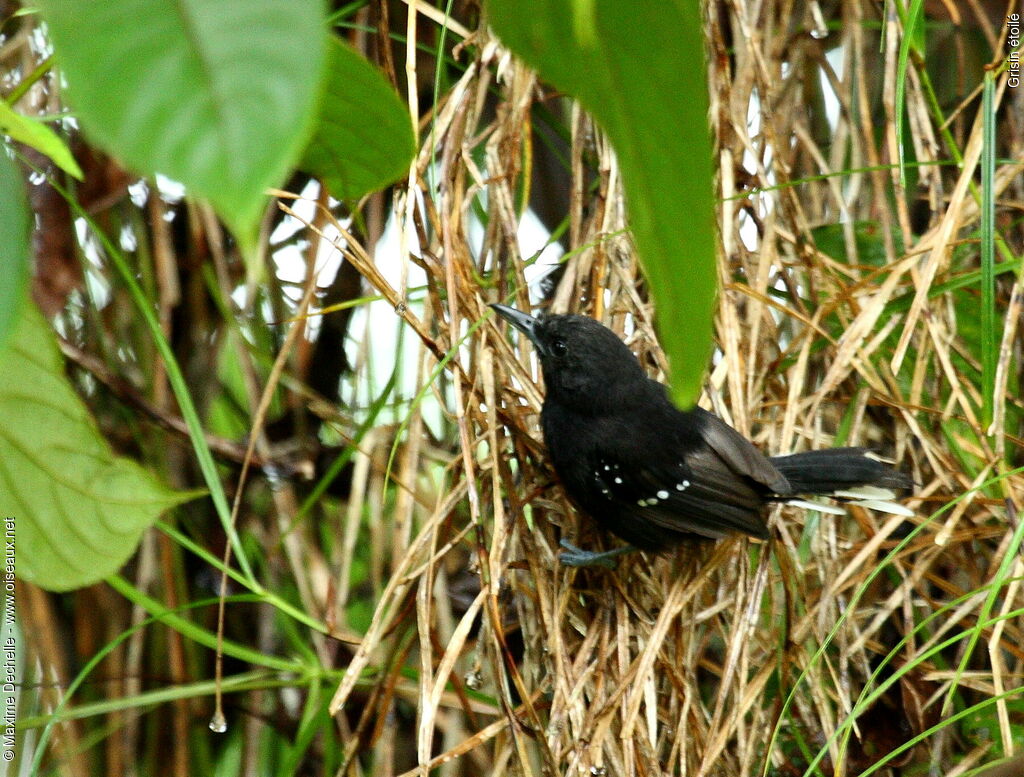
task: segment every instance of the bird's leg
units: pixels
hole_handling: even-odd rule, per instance
[[[580,548],[564,539],[559,544],[565,551],[559,554],[559,560],[562,564],[573,567],[581,567],[602,566],[612,570],[616,567],[615,557],[638,550],[634,546],[629,545],[602,552],[588,551]]]

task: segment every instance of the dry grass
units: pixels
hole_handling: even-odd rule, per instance
[[[1020,476],[952,501],[1004,466],[995,445],[1020,433],[1002,417],[990,433],[980,425],[977,384],[965,374],[974,347],[959,336],[965,304],[932,290],[969,269],[980,209],[971,185],[980,157],[981,120],[961,120],[954,140],[964,160],[961,169],[927,165],[949,159],[917,73],[905,100],[920,179],[912,197],[900,197],[892,134],[895,108],[889,87],[875,100],[871,85],[894,83],[898,41],[893,25],[880,53],[858,3],[842,4],[841,45],[848,67],[837,75],[817,40],[793,34],[780,4],[763,4],[758,21],[737,22],[753,8],[740,2],[723,5],[730,32],[711,21],[712,60],[732,67],[710,74],[721,180],[724,291],[717,323],[718,355],[703,402],[772,452],[832,445],[841,427],[846,441],[888,449],[917,479],[918,532],[898,518],[859,510],[844,521],[807,522],[799,513],[776,515],[777,539],[761,547],[742,540],[686,548],[662,558],[627,557],[614,572],[569,570],[556,563],[558,536],[600,541],[552,483],[536,425],[541,399],[530,351],[513,349],[493,318],[463,337],[484,316],[486,302],[505,300],[529,309],[524,263],[515,242],[520,164],[530,140],[522,131],[539,88],[533,73],[510,61],[493,73],[504,52],[477,40],[490,57],[475,61],[442,104],[430,137],[438,146],[437,191],[423,184],[435,151],[425,145],[413,196],[426,202],[426,223],[416,222],[431,290],[423,315],[402,314],[433,352],[453,353],[450,413],[459,439],[437,507],[415,515],[418,532],[404,553],[395,553],[373,624],[334,700],[351,711],[358,673],[379,664],[400,619],[415,620],[418,680],[416,756],[425,767],[472,759],[450,773],[756,775],[767,760],[782,773],[796,773],[848,716],[889,649],[898,648],[880,677],[910,668],[861,718],[844,763],[834,740],[827,749],[826,768],[856,773],[937,721],[952,683],[967,704],[1019,687],[1024,657],[1020,616],[981,630],[983,644],[962,676],[955,676],[963,640],[937,655],[926,652],[941,639],[972,627],[1016,526],[994,493],[1019,500]],[[633,349],[662,364],[626,227],[614,156],[584,115],[572,112],[571,158],[593,158],[597,184],[588,191],[577,164],[571,171],[570,259],[549,309],[589,313],[625,333]],[[894,760],[952,768],[972,746],[951,726]],[[456,613],[446,584],[468,563],[480,577],[480,594]],[[486,192],[488,230],[481,251],[468,245],[473,197]],[[459,689],[473,675],[501,707],[482,719]],[[825,71],[841,106],[835,126],[823,125],[820,72]],[[996,708],[1007,753],[1022,719],[1004,699]],[[1006,199],[1020,186],[1019,164],[1000,167],[995,192]],[[1009,366],[1020,356],[1014,316],[1005,317],[1003,360]],[[1019,586],[1012,582],[997,600],[1003,614],[1020,608]],[[400,300],[364,259],[359,271],[389,300]],[[830,255],[813,238],[824,224],[840,224],[828,245],[846,255]],[[1007,368],[997,391],[1012,403],[1020,399]],[[496,119],[482,114],[486,89],[500,93]],[[451,710],[443,701],[449,683],[463,701]],[[1002,301],[1019,298],[1019,283],[1002,287]],[[1006,135],[1005,149],[1020,149],[1021,135]],[[508,646],[514,629],[522,640],[522,654]],[[1004,237],[1020,247],[1017,221]],[[452,507],[466,496],[469,514]],[[859,256],[866,246],[885,258]],[[996,100],[1010,100],[1003,81]],[[362,713],[386,715],[386,704]],[[934,612],[939,619],[914,632]]]
[[[383,219],[379,197],[362,209],[368,228],[356,235],[322,208],[309,223],[312,236],[341,232],[337,245],[370,292],[385,297],[416,338],[418,381],[446,412],[441,437],[429,433],[422,402],[404,401],[392,422],[354,431],[366,408],[326,413],[355,447],[350,491],[320,504],[323,528],[298,520],[301,498],[288,483],[245,495],[238,526],[264,550],[267,591],[295,587],[290,602],[340,641],[300,629],[318,668],[299,680],[284,671],[240,696],[229,721],[242,735],[245,773],[261,774],[259,746],[270,729],[304,743],[301,773],[473,775],[801,775],[822,747],[821,774],[857,774],[952,713],[997,698],[974,717],[941,727],[879,769],[892,774],[957,773],[1021,746],[1024,717],[1018,695],[1024,673],[1018,473],[979,489],[980,484],[1021,462],[1020,271],[1000,275],[996,416],[990,429],[981,418],[977,313],[979,201],[976,185],[982,132],[971,37],[999,27],[965,9],[948,58],[965,71],[937,116],[926,71],[912,64],[905,98],[906,136],[917,162],[906,190],[894,166],[899,25],[891,21],[880,44],[878,6],[845,0],[834,11],[838,27],[824,43],[794,27],[815,5],[729,0],[709,9],[712,121],[718,156],[723,289],[716,325],[718,349],[701,401],[773,454],[847,442],[883,448],[916,478],[915,522],[852,508],[848,519],[818,521],[797,510],[774,513],[770,544],[737,539],[683,548],[662,557],[630,555],[613,571],[574,571],[557,564],[558,539],[567,536],[591,548],[607,541],[569,507],[546,462],[537,422],[543,395],[532,354],[485,313],[487,303],[504,300],[526,310],[541,295],[529,287],[516,233],[529,187],[564,188],[529,176],[541,142],[528,131],[536,103],[565,112],[569,165],[564,169],[569,257],[548,302],[551,310],[590,313],[622,333],[647,365],[664,365],[637,260],[630,243],[615,157],[586,114],[554,95],[482,30],[461,54],[464,69],[426,118],[415,175],[394,194],[403,248],[428,277],[423,304],[385,278],[372,257]],[[156,644],[171,657],[167,686],[207,679],[211,672],[178,637],[139,632],[116,658],[110,698],[134,699],[146,671],[144,646]],[[21,605],[39,635],[31,645],[43,668],[63,684],[74,674],[54,636],[68,628],[44,597],[34,594]],[[1005,262],[1022,255],[1020,164],[1000,164],[994,184]],[[174,607],[180,547],[163,534],[147,539],[134,582],[142,590],[163,584]],[[130,703],[124,711],[96,712],[97,723],[115,729],[104,763],[128,763],[147,741]],[[1000,76],[996,95],[1001,159],[1024,156],[1019,97]],[[181,742],[202,740],[209,709],[180,699],[152,713]],[[232,620],[228,626],[270,656],[293,651],[273,608],[254,614],[251,632]],[[91,632],[82,656],[143,617],[102,589],[96,596],[107,602],[102,634]],[[372,369],[391,369],[369,330],[349,384],[366,386]],[[55,734],[53,753],[76,770],[85,729],[66,723]],[[225,300],[234,284],[216,248],[212,259]],[[980,639],[960,673],[968,639],[932,648],[972,628]],[[254,408],[264,388],[253,368],[245,396]],[[476,207],[487,212],[482,242],[471,237]],[[857,699],[887,679],[892,684],[870,705]],[[216,246],[216,227],[196,219],[193,228]],[[829,120],[822,72],[840,107]],[[300,688],[306,713],[274,682]],[[833,735],[855,716],[847,749]],[[178,745],[173,770],[185,774],[189,755]],[[291,384],[292,401],[324,409]],[[188,597],[208,595],[192,580]]]

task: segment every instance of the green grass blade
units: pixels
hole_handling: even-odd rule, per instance
[[[982,110],[983,140],[981,159],[981,312],[982,423],[987,427],[992,423],[995,397],[995,376],[997,365],[1000,337],[997,327],[995,284],[995,204],[994,181],[996,150],[995,126],[996,120],[994,104],[995,78],[993,71],[987,70],[984,75]]]

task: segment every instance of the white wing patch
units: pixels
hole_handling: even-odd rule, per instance
[[[896,493],[889,489],[870,485],[864,485],[842,490],[837,490],[826,495],[837,499],[847,501],[858,506],[886,513],[908,517],[912,517],[916,514],[905,506],[894,501],[897,497]],[[787,504],[830,514],[843,515],[846,511],[842,508],[816,501],[800,499],[793,499],[786,502]]]

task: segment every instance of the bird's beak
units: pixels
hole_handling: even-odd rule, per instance
[[[517,329],[526,335],[536,348],[539,354],[543,356],[545,352],[544,347],[538,336],[538,329],[539,323],[537,319],[511,307],[499,304],[491,304],[490,307]]]

